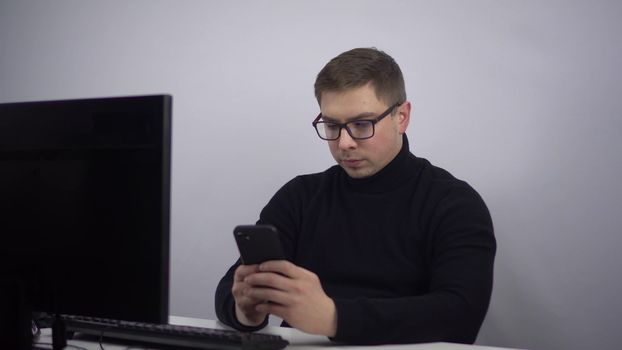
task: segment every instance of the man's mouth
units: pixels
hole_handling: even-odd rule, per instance
[[[342,159],[342,164],[348,167],[355,167],[359,166],[362,162],[364,160],[360,159]]]

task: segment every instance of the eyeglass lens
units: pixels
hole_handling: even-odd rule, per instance
[[[372,137],[374,133],[373,121],[364,120],[362,121],[352,121],[345,124],[343,126],[352,138],[359,139],[363,139]],[[338,139],[342,128],[341,124],[329,122],[321,122],[317,124],[317,130],[322,138],[331,140]]]

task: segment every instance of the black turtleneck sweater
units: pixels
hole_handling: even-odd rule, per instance
[[[290,261],[317,274],[325,291],[335,301],[337,313],[337,334],[332,340],[356,344],[402,343],[443,341],[473,343],[486,313],[492,289],[493,264],[496,247],[490,215],[481,197],[465,182],[457,179],[447,172],[410,153],[407,139],[404,135],[404,144],[398,155],[383,169],[371,177],[360,179],[351,178],[340,166],[334,166],[321,173],[298,176],[283,186],[262,211],[258,223],[274,225],[280,232],[283,247]],[[216,295],[216,311],[220,321],[242,330],[254,330],[237,323],[231,289],[234,270],[238,266],[239,260],[220,281]]]

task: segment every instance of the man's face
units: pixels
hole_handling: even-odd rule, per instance
[[[410,103],[406,102],[394,109],[394,114],[386,117],[375,124],[375,133],[372,138],[360,140],[352,139],[346,130],[342,128],[339,140],[327,141],[332,155],[337,162],[347,173],[351,178],[365,178],[373,175],[386,166],[399,152],[402,146],[402,135],[405,131],[409,121],[410,109]],[[344,123],[359,119],[374,119],[387,109],[390,105],[378,100],[371,83],[361,87],[339,92],[323,92],[321,96],[321,103],[320,108],[324,120],[339,123]]]

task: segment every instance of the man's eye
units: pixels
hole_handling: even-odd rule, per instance
[[[354,121],[356,122],[351,122],[350,125],[351,127],[359,129],[365,128],[370,126],[370,123],[367,121]]]
[[[335,130],[339,129],[339,125],[338,124],[326,123],[325,126],[326,129],[331,131],[335,131]]]

